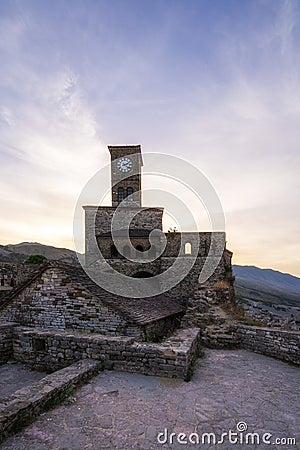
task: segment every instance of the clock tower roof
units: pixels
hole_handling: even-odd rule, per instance
[[[143,163],[141,151],[141,145],[123,145],[121,146],[108,146],[108,149],[110,152],[112,160],[115,159],[125,156],[133,154],[139,154],[140,156],[140,165],[143,166]]]

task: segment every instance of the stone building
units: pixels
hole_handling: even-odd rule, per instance
[[[28,281],[23,283],[13,291],[0,307],[1,321],[18,323],[22,325],[47,329],[65,330],[69,329],[115,336],[120,335],[131,336],[139,340],[157,340],[170,333],[177,328],[184,313],[184,306],[179,302],[160,295],[159,302],[150,298],[130,299],[111,295],[92,281],[86,274],[79,265],[73,265],[56,261],[51,261],[41,266]]]
[[[216,282],[224,281],[223,287],[227,286],[231,296],[233,291],[231,276],[231,261],[232,253],[226,249],[225,232],[172,232],[164,233],[162,224],[164,209],[160,207],[142,207],[142,184],[141,180],[143,161],[141,153],[141,146],[136,146],[108,146],[111,156],[111,188],[112,206],[85,206],[85,263],[92,273],[93,268],[99,273],[104,273],[108,263],[110,267],[128,277],[144,279],[155,277],[162,274],[169,269],[169,281],[172,276],[171,288],[161,286],[165,296],[175,299],[181,299],[186,306],[188,299],[199,286],[198,281],[201,270],[205,262],[219,255],[220,261],[213,274],[203,286],[213,288]],[[187,274],[181,281],[178,275],[179,271],[171,270],[176,260],[181,267],[191,265]],[[140,292],[135,293],[138,298],[144,292],[143,286]],[[158,283],[165,283],[162,279]],[[148,289],[145,283],[144,288]]]
[[[199,274],[206,260],[213,257],[217,253],[221,254],[219,264],[211,277],[200,288],[213,290],[218,284],[218,296],[222,282],[222,295],[229,298],[232,292],[231,271],[231,252],[225,248],[225,233],[194,232],[190,233],[164,233],[162,225],[163,207],[142,207],[142,169],[143,161],[140,146],[110,146],[111,162],[111,184],[112,206],[84,206],[86,236],[85,267],[59,262],[49,262],[41,266],[9,292],[0,306],[0,322],[14,322],[20,325],[45,329],[76,330],[110,335],[130,336],[140,341],[157,341],[170,334],[179,327],[185,314],[185,326],[190,316],[189,301],[195,290],[199,289]],[[88,276],[90,271],[96,273],[106,281],[110,276],[111,269],[130,280],[138,280],[140,288],[134,288],[132,295],[121,291],[117,293],[94,281]],[[177,271],[172,269],[176,261],[182,267],[190,265],[187,275],[179,280]],[[165,282],[162,277],[167,270],[169,274]],[[214,247],[210,246],[214,236]],[[171,288],[167,287],[171,279]]]

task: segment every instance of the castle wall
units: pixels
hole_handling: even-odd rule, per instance
[[[186,244],[191,244],[191,256],[203,257],[208,255],[209,251],[217,252],[217,251],[222,253],[225,247],[225,232],[213,232],[214,240],[212,245],[212,249],[210,251],[212,232],[181,232],[183,233],[175,232],[165,233],[167,240],[167,244],[163,256],[165,257],[184,256],[188,257],[190,256],[185,254],[185,248]]]
[[[37,326],[45,328],[66,329],[70,328],[87,330],[92,331],[100,330],[101,332],[114,335],[119,334],[126,334],[126,330],[129,324],[117,312],[103,304],[100,299],[98,299],[68,278],[65,274],[56,268],[49,268],[36,280],[24,289],[8,304],[0,310],[0,321],[14,321],[27,326]],[[141,331],[134,327],[130,327],[131,332],[136,336],[141,337]]]
[[[111,232],[111,222],[116,208],[112,207],[103,207],[85,206],[85,244],[86,264],[90,264],[99,258],[99,254],[95,238],[102,234]],[[128,215],[137,213],[133,218],[130,224],[130,229],[157,229],[162,230],[162,222],[163,208],[135,208],[125,207],[118,209],[118,229],[124,228],[128,228]]]
[[[130,372],[174,378],[180,378],[189,380],[192,374],[192,369],[199,351],[200,335],[198,328],[181,329],[168,339],[161,343],[135,342],[133,338],[122,336],[118,337],[79,333],[75,331],[61,331],[32,329],[17,327],[15,331],[14,346],[14,356],[16,361],[24,363],[37,370],[58,370],[78,360],[88,358],[103,361],[106,368]],[[36,343],[44,341],[43,349],[37,348]]]
[[[300,332],[293,332],[279,329],[248,326],[239,324],[235,331],[235,336],[243,348],[259,353],[277,358],[289,362],[300,365]]]
[[[131,244],[134,248],[130,248],[125,239],[119,237],[113,241],[112,237],[104,237],[98,236],[97,240],[101,253],[105,259],[109,259],[113,257],[112,254],[111,248],[113,245],[120,249],[124,250],[125,246],[129,247],[129,252],[125,255],[131,258],[142,258],[148,255],[141,255],[135,250],[137,246],[143,247],[143,251],[150,249],[150,242],[148,237],[130,237]],[[152,259],[156,255],[160,247],[158,239],[155,246],[156,250],[155,254],[150,251]],[[122,258],[123,256],[119,254],[117,257]]]
[[[6,363],[9,359],[11,359],[13,352],[13,331],[15,324],[13,323],[0,323],[0,364]]]
[[[163,208],[150,208],[145,207],[143,208],[126,206],[126,207],[118,207],[118,229],[124,228],[128,229],[128,218],[132,213],[133,217],[129,227],[132,229],[158,229],[162,230],[162,222]],[[116,208],[103,206],[98,207],[90,206],[84,207],[87,218],[88,229],[85,230],[89,233],[94,232],[96,236],[111,231],[111,224]]]
[[[181,299],[184,303],[192,295],[194,290],[198,287],[200,274],[207,257],[197,257],[192,267],[188,264],[192,261],[189,257],[182,256],[176,257],[161,257],[152,262],[133,262],[129,261],[125,258],[119,258],[107,259],[107,263],[115,270],[131,278],[139,272],[148,272],[154,276],[160,274],[165,274],[160,281],[160,286],[166,296],[173,298]],[[233,279],[231,273],[231,252],[225,250],[218,265],[213,274],[206,282],[200,285],[204,287],[213,289],[222,287],[231,288],[231,297],[233,294]],[[178,280],[179,272],[183,271],[185,266],[187,274],[179,283]],[[101,271],[103,267],[100,261],[95,266]],[[149,278],[149,283],[158,283],[157,279]],[[172,268],[176,261],[179,263],[177,270]],[[168,286],[173,285],[171,289]]]
[[[24,282],[30,278],[33,272],[37,270],[37,264],[10,263],[0,262],[0,278],[2,278],[3,276],[5,287],[11,287],[11,279],[13,279],[14,286],[20,284]]]
[[[44,271],[38,278],[16,295],[14,299],[0,309],[0,322],[12,321],[26,326],[39,327],[47,329],[77,329],[92,332],[96,332],[114,336],[119,335],[131,336],[138,340],[152,340],[157,341],[173,331],[180,323],[181,314],[175,314],[154,321],[145,325],[141,325],[131,322],[113,308],[108,306],[81,286],[73,281],[62,271],[53,267]]]

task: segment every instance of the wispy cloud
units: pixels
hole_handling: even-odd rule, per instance
[[[73,208],[81,188],[93,173],[108,161],[107,144],[141,143],[145,151],[154,151],[173,154],[191,160],[207,175],[218,191],[227,217],[228,241],[236,256],[236,262],[269,265],[299,274],[299,262],[291,248],[299,221],[296,205],[299,188],[300,97],[299,2],[290,0],[280,2],[266,1],[245,1],[242,6],[229,2],[191,1],[188,5],[174,0],[172,8],[162,2],[128,2],[89,2],[89,8],[77,2],[73,4],[40,2],[26,2],[8,3],[0,17],[0,41],[1,63],[0,85],[1,103],[0,109],[1,207],[0,232],[2,242],[17,242],[21,240],[37,240],[58,245],[71,245]],[[199,211],[199,222],[204,219]]]

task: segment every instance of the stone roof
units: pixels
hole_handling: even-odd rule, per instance
[[[126,318],[130,323],[136,323],[141,325],[149,323],[177,314],[185,312],[185,306],[177,299],[170,298],[162,294],[157,296],[145,298],[130,298],[118,296],[108,292],[99,286],[92,280],[88,276],[79,264],[75,265],[56,261],[50,261],[40,267],[33,273],[32,277],[12,290],[0,306],[0,310],[12,301],[15,296],[29,285],[36,279],[46,270],[50,268],[56,268],[62,271],[74,281],[105,304],[115,310]]]

